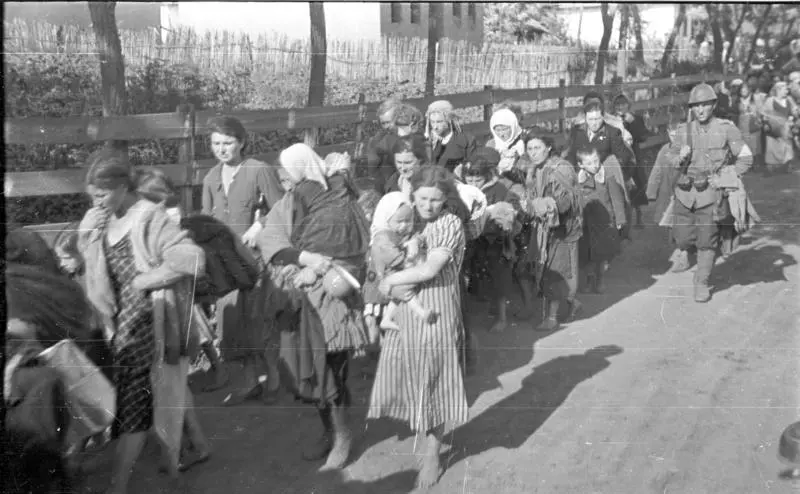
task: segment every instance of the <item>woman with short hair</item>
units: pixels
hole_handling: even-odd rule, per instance
[[[138,197],[131,166],[122,157],[105,157],[94,162],[87,173],[87,191],[92,198],[93,206],[81,220],[79,244],[86,260],[86,290],[88,298],[101,317],[111,339],[114,364],[114,379],[117,390],[117,414],[112,430],[113,436],[119,438],[114,465],[111,493],[126,493],[132,469],[144,445],[146,433],[154,425],[156,401],[151,375],[154,365],[177,366],[181,364],[181,357],[192,353],[187,335],[195,274],[205,269],[205,255],[170,218],[162,206]],[[178,462],[171,462],[170,468],[173,478],[177,478]],[[163,341],[163,347],[156,347],[156,341]]]
[[[212,120],[208,125],[212,150],[218,162],[203,179],[202,214],[223,222],[250,248],[256,247],[256,238],[263,228],[263,212],[258,211],[260,203],[271,209],[284,193],[276,168],[256,159],[244,156],[247,143],[247,133],[240,121],[232,117],[221,117]],[[252,290],[233,290],[216,302],[216,319],[218,335],[221,339],[220,348],[224,362],[240,361],[243,367],[244,387],[226,395],[222,405],[231,406],[260,397],[267,405],[276,402],[279,389],[277,363],[265,353],[268,348],[274,351],[273,330],[264,319],[263,314],[266,297],[264,293],[264,280],[260,279]],[[261,384],[258,373],[264,362],[267,367],[267,379]]]

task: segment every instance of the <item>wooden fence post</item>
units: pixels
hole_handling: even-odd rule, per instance
[[[364,93],[359,93],[358,98],[359,121],[355,126],[355,146],[353,159],[353,163],[366,165],[365,147],[364,140],[364,127],[366,122],[367,114],[366,98]],[[368,173],[368,170],[355,169],[355,175],[359,176],[364,173]]]
[[[559,131],[562,135],[565,131],[565,122],[566,118],[565,109],[565,92],[566,82],[564,78],[559,78],[559,87],[562,91],[560,94],[558,101],[559,117]]]
[[[178,106],[176,111],[180,119],[183,123],[183,132],[184,136],[179,147],[178,163],[186,165],[186,173],[185,182],[182,187],[182,195],[181,202],[183,210],[188,214],[194,212],[194,196],[193,192],[195,183],[195,169],[196,165],[195,154],[196,116],[194,105],[190,104],[183,104]]]
[[[494,96],[492,92],[490,98],[491,103],[483,105],[483,119],[487,122],[491,120],[492,112],[493,114]],[[485,85],[484,88],[485,91],[493,91],[493,85]]]

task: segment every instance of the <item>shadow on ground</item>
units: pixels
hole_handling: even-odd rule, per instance
[[[614,345],[595,347],[581,354],[557,357],[534,368],[531,374],[523,380],[521,389],[497,403],[453,432],[452,437],[452,447],[446,460],[447,464],[454,464],[464,459],[498,447],[509,449],[517,449],[540,428],[557,408],[561,406],[576,386],[596,375],[612,364],[609,358],[621,354],[624,348]]]
[[[785,252],[781,246],[769,244],[735,251],[721,264],[713,268],[711,281],[715,294],[724,291],[734,286],[745,286],[760,283],[770,283],[787,281],[785,269],[797,264],[796,258]]]

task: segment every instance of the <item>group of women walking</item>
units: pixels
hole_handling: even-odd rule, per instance
[[[796,162],[800,146],[800,72],[792,72],[788,74],[771,74],[767,72],[753,72],[745,78],[733,80],[729,87],[730,99],[729,117],[737,125],[754,156],[754,165],[767,174],[782,173],[797,167]]]
[[[624,97],[614,100],[616,111],[607,115],[601,94],[589,94],[565,149],[559,153],[548,134],[523,128],[521,108],[509,103],[497,108],[488,125],[492,138],[483,146],[462,129],[453,106],[445,100],[432,103],[424,114],[403,101],[389,100],[378,109],[382,130],[368,143],[365,164],[372,186],[357,187],[350,156],[334,153],[323,158],[303,143],[282,150],[276,167],[246,156],[247,132],[238,119],[223,117],[209,124],[211,148],[218,162],[203,180],[201,215],[183,216],[174,184],[157,170],[134,173],[126,159],[108,151],[93,155],[85,183],[93,205],[81,222],[61,234],[53,252],[34,235],[17,231],[19,248],[8,250],[20,285],[9,286],[12,294],[32,293],[27,279],[51,278],[48,303],[39,308],[9,296],[9,320],[15,320],[14,348],[44,349],[64,339],[74,339],[113,385],[116,403],[110,438],[117,440],[110,493],[126,493],[131,470],[152,430],[162,446],[165,470],[180,484],[179,473],[210,458],[211,450],[193,411],[193,396],[187,385],[188,362],[203,351],[213,366],[210,390],[227,386],[232,362],[242,365],[243,384],[227,393],[221,405],[233,406],[255,398],[274,404],[282,385],[318,410],[323,434],[302,452],[307,461],[324,460],[323,469],[341,469],[350,459],[348,368],[351,356],[376,345],[381,349],[366,418],[393,418],[427,438],[417,483],[423,487],[435,484],[442,473],[440,453],[444,432],[467,421],[468,407],[464,382],[471,360],[471,326],[464,301],[474,296],[491,302],[496,319],[490,330],[501,333],[509,324],[508,305],[515,291],[521,292],[525,308],[515,316],[528,320],[537,294],[547,301],[539,331],[552,332],[580,313],[579,291],[602,293],[604,274],[620,251],[648,178],[637,148],[647,131]],[[98,427],[69,441],[50,431],[66,418],[58,415],[25,431],[73,452],[108,440]],[[92,340],[99,340],[106,352],[92,352]],[[25,365],[16,365],[10,375],[22,376]],[[24,380],[19,379],[19,396],[27,396]],[[52,316],[61,312],[70,316],[63,322]]]

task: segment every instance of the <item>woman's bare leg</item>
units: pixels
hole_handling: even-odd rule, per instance
[[[436,484],[443,473],[443,469],[441,465],[440,456],[443,430],[441,426],[433,429],[427,433],[426,449],[417,479],[417,487],[422,488],[427,488]]]
[[[500,332],[504,331],[507,327],[507,301],[506,297],[502,296],[496,300],[498,314],[498,318],[497,320],[490,329],[490,332]]]
[[[213,383],[206,387],[203,391],[212,391],[223,388],[228,383],[229,376],[226,368],[220,357],[219,353],[213,343],[209,341],[202,345],[202,350],[208,359],[214,374],[214,379]]]
[[[332,448],[325,463],[319,471],[336,470],[343,468],[349,458],[352,444],[352,434],[348,424],[347,409],[346,405],[331,405],[331,414],[333,429],[333,441]]]
[[[112,482],[108,494],[126,494],[128,485],[133,467],[141,452],[146,440],[147,432],[138,432],[130,434],[122,434],[119,439],[116,449],[112,473]]]

